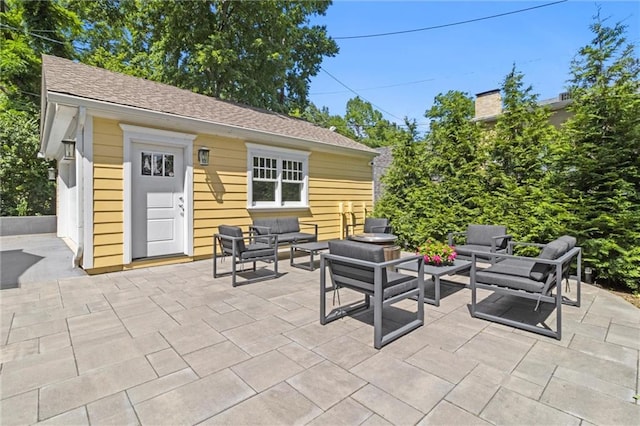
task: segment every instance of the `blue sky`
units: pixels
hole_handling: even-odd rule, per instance
[[[628,26],[627,39],[640,46],[640,1],[598,1],[571,1],[497,18],[439,29],[373,38],[336,40],[341,50],[336,57],[323,59],[322,68],[379,108],[387,119],[400,123],[403,116],[417,119],[418,123],[427,123],[424,113],[432,104],[434,96],[449,90],[461,90],[471,95],[500,87],[502,81],[513,65],[524,74],[526,84],[531,85],[541,100],[553,98],[565,89],[571,60],[581,47],[589,43],[592,37],[589,27],[599,4],[602,17],[609,17],[611,24],[621,21]],[[462,1],[334,1],[325,16],[316,18],[311,22],[327,26],[328,33],[333,38],[408,30],[451,23],[505,13],[553,2],[553,0],[535,2],[521,1],[466,2]],[[311,80],[310,98],[318,107],[327,106],[332,114],[344,114],[347,101],[355,95],[322,71]]]

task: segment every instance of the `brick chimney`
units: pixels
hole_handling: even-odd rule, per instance
[[[475,107],[475,118],[479,119],[496,116],[502,113],[502,104],[500,90],[498,89],[492,90],[476,94]]]

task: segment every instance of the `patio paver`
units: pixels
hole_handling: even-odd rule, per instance
[[[583,284],[583,307],[563,307],[565,329],[561,341],[474,318],[469,315],[470,290],[458,284],[442,298],[440,307],[425,306],[425,325],[379,350],[373,348],[372,314],[368,312],[323,326],[319,324],[319,270],[311,272],[289,267],[287,257],[279,263],[280,278],[231,288],[230,278],[212,279],[211,260],[90,276],[79,276],[29,283],[0,293],[0,424],[140,424],[144,425],[187,424],[358,424],[362,425],[451,424],[638,424],[640,404],[632,397],[640,393],[640,310],[618,297],[596,287]],[[493,301],[497,310],[509,305],[508,300]],[[533,310],[534,303],[516,307],[523,312]],[[402,316],[402,309],[389,311],[391,319]],[[355,296],[341,289],[342,302]],[[464,284],[469,278],[457,276],[451,279]],[[414,309],[413,303],[402,303],[399,308]]]

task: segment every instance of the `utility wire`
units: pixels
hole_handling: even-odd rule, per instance
[[[370,101],[365,98],[330,73],[323,67],[321,67],[321,70],[338,83],[357,96],[369,103],[380,111],[385,113],[390,116],[398,120],[403,120],[403,119],[387,111]]]
[[[461,21],[433,26],[415,29],[391,32],[362,35],[351,36],[333,37],[334,40],[340,40],[357,39],[387,36],[432,30],[454,26],[491,19],[524,12],[540,8],[556,5],[562,3],[569,1],[567,0],[561,0],[559,1],[517,10],[489,16]]]

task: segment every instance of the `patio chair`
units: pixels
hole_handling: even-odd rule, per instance
[[[576,246],[576,238],[569,236],[563,236],[545,245],[510,242],[510,250],[511,254],[514,245],[533,245],[542,247],[540,254],[535,258],[503,253],[495,253],[496,257],[503,260],[482,271],[476,267],[477,253],[472,254],[473,259],[470,276],[470,284],[472,292],[471,311],[471,316],[534,332],[561,340],[562,332],[562,304],[580,307],[581,298],[581,248]],[[478,311],[477,289],[488,290],[498,294],[536,300],[534,311],[538,311],[541,303],[553,303],[556,311],[556,331],[543,324],[541,326],[513,318],[507,318],[504,313],[500,315],[493,313]],[[577,265],[576,274],[577,287],[575,301],[562,297],[562,280],[569,277],[571,266],[575,258]]]
[[[476,253],[476,257],[486,259],[494,263],[495,258],[492,253],[504,253],[512,236],[507,234],[505,226],[489,225],[468,225],[466,231],[462,232],[450,232],[448,235],[448,245],[455,245],[455,249],[460,259],[470,260],[473,253]],[[465,244],[456,245],[456,237],[464,236]]]
[[[385,218],[373,218],[369,217],[365,219],[364,224],[349,224],[345,225],[346,233],[347,238],[350,234],[349,229],[351,228],[354,234],[356,226],[363,226],[363,233],[380,233],[393,234],[393,229],[389,222],[389,220]]]
[[[424,324],[424,266],[422,256],[412,256],[385,262],[383,247],[365,243],[343,240],[341,241],[329,241],[329,253],[321,254],[320,293],[320,323],[324,325],[342,317],[370,308],[370,298],[373,297],[374,337],[374,347],[378,349],[397,338]],[[383,334],[383,310],[395,303],[414,296],[417,301],[417,310],[415,319],[395,330]],[[363,302],[347,304],[336,308],[326,315],[326,290],[336,291],[342,287],[364,294]],[[418,261],[418,276],[399,274],[388,269],[392,266],[409,261]],[[327,267],[333,287],[327,289]]]
[[[246,280],[242,283],[247,283],[270,278],[274,278],[278,276],[278,238],[277,234],[269,235],[262,235],[259,242],[255,241],[255,236],[251,234],[245,235],[240,227],[234,226],[220,225],[218,228],[218,233],[213,236],[213,274],[214,278],[224,275],[231,274],[233,288],[238,284],[236,278],[238,264],[245,265],[243,264],[250,262],[254,265],[252,271],[256,271],[256,261],[272,262],[274,266],[274,274]],[[217,260],[219,256],[223,259],[228,256],[231,256],[231,272],[219,274],[217,270]],[[221,250],[219,255],[218,251],[218,245]]]

